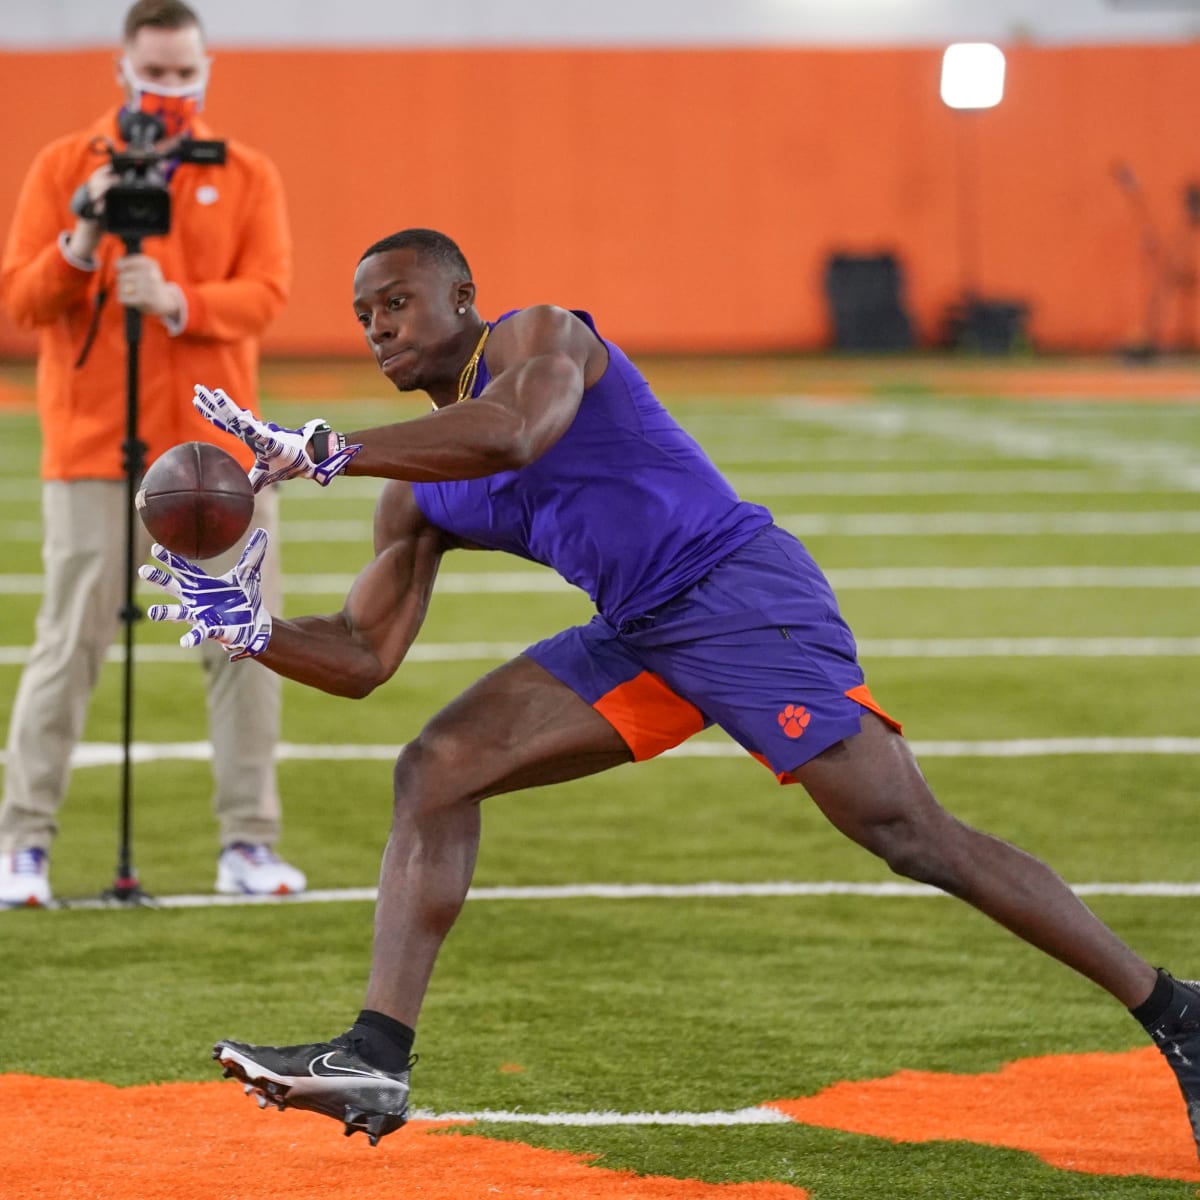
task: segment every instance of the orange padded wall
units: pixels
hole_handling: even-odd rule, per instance
[[[1106,349],[1143,333],[1147,258],[1135,205],[1113,180],[1114,164],[1127,161],[1140,180],[1163,247],[1177,253],[1176,274],[1195,263],[1196,239],[1184,223],[1183,187],[1200,172],[1192,115],[1200,110],[1200,45],[1010,49],[1007,95],[999,109],[970,115],[949,112],[937,96],[941,49],[217,51],[208,115],[223,134],[251,141],[274,156],[288,189],[298,252],[292,301],[267,338],[268,353],[361,353],[349,302],[353,263],[369,241],[407,225],[432,225],[457,237],[475,269],[484,314],[538,301],[590,308],[605,331],[634,348],[667,351],[752,351],[821,347],[829,335],[821,272],[829,252],[895,250],[907,269],[910,307],[927,342],[963,281],[963,250],[974,238],[975,282],[989,296],[1023,298],[1033,306],[1032,333],[1046,347]],[[0,53],[0,107],[9,114],[0,166],[0,224],[7,226],[21,177],[40,144],[87,121],[116,98],[108,52]],[[1165,336],[1197,333],[1185,286],[1163,311]],[[0,317],[0,353],[28,353],[33,340]]]

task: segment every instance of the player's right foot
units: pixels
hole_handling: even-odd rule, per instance
[[[1174,989],[1167,1012],[1156,1022],[1147,1026],[1147,1030],[1174,1072],[1184,1098],[1198,1154],[1200,1154],[1200,981],[1170,979]]]
[[[270,1104],[281,1110],[290,1107],[314,1111],[343,1122],[346,1137],[361,1129],[374,1147],[382,1136],[400,1129],[407,1120],[410,1068],[393,1075],[369,1064],[359,1055],[356,1040],[340,1035],[329,1042],[282,1047],[258,1046],[226,1040],[216,1043],[212,1055],[223,1067],[225,1076],[239,1078],[247,1094],[256,1094],[261,1109]]]

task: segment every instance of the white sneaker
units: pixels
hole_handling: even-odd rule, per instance
[[[43,906],[51,902],[52,896],[48,878],[48,852],[41,848],[30,848],[0,855],[0,907]]]
[[[283,895],[303,892],[306,887],[306,878],[303,872],[281,859],[269,845],[239,842],[227,846],[219,856],[215,890],[220,894]]]

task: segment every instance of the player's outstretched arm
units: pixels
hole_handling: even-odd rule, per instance
[[[364,697],[395,673],[422,625],[444,545],[442,532],[426,523],[406,484],[389,484],[381,497],[376,515],[376,555],[354,582],[343,609],[337,614],[273,620],[258,603],[256,566],[251,576],[236,577],[238,569],[218,579],[206,575],[200,568],[156,545],[152,554],[170,570],[142,566],[140,576],[170,592],[180,603],[149,606],[150,619],[180,621],[192,626],[180,643],[190,647],[208,639],[219,641],[237,657],[251,656],[284,677],[334,694],[354,698]],[[237,614],[255,609],[253,623],[248,616],[241,625],[252,624],[257,636],[238,627]],[[257,531],[251,544],[259,537],[265,550],[266,532]]]
[[[260,661],[288,678],[338,695],[361,698],[395,674],[422,626],[445,544],[443,533],[425,521],[407,484],[389,483],[381,495],[375,518],[376,556],[356,578],[341,612],[327,617],[305,617],[275,622],[275,634]]]

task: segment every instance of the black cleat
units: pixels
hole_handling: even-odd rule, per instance
[[[380,1138],[403,1127],[407,1118],[410,1069],[394,1075],[368,1064],[359,1054],[355,1042],[343,1036],[329,1042],[283,1047],[256,1046],[234,1041],[218,1041],[212,1055],[222,1066],[224,1074],[242,1080],[246,1094],[255,1094],[261,1109],[271,1105],[281,1110],[290,1107],[321,1113],[343,1123],[346,1137],[363,1130],[373,1147]]]
[[[1198,1155],[1200,1152],[1200,981],[1172,979],[1173,992],[1167,1012],[1158,1021],[1145,1027],[1173,1071],[1183,1095]]]

